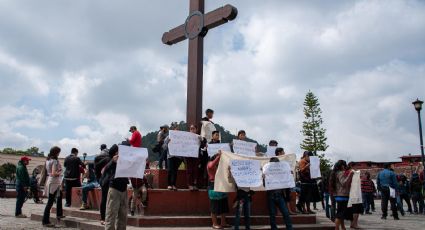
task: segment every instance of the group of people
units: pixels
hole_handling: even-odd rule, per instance
[[[72,187],[82,187],[82,210],[90,208],[87,202],[88,192],[100,186],[102,197],[100,207],[101,224],[105,225],[105,229],[126,229],[128,203],[127,190],[130,183],[133,191],[130,207],[130,214],[135,216],[136,202],[140,196],[142,206],[147,206],[147,190],[150,186],[145,178],[115,178],[117,163],[119,156],[118,145],[113,145],[108,149],[106,145],[102,143],[100,150],[93,163],[86,164],[78,156],[78,149],[73,148],[70,155],[66,157],[63,167],[58,160],[61,149],[55,146],[50,149],[45,165],[46,182],[44,188],[44,194],[48,197],[42,221],[43,227],[55,227],[50,221],[50,213],[52,206],[56,201],[56,216],[58,220],[64,218],[62,204],[62,185],[65,189],[65,207],[71,206]],[[358,223],[359,214],[371,214],[374,210],[374,196],[377,192],[368,172],[360,179],[360,174],[352,169],[352,165],[340,159],[334,166],[332,171],[328,173],[324,172],[318,183],[317,179],[311,178],[310,167],[310,157],[314,156],[314,152],[306,151],[300,160],[296,172],[297,184],[295,188],[280,189],[267,191],[267,202],[270,218],[271,229],[277,229],[276,220],[277,208],[282,213],[286,229],[293,229],[290,215],[303,214],[314,214],[310,206],[320,202],[326,211],[326,216],[335,221],[335,229],[345,229],[344,220],[351,220],[351,228],[359,228]],[[227,193],[214,191],[215,174],[220,163],[221,151],[211,156],[207,151],[208,144],[220,143],[220,133],[216,130],[212,119],[214,114],[214,110],[208,109],[205,116],[200,124],[189,124],[189,131],[199,136],[199,146],[198,157],[183,157],[170,155],[168,145],[172,141],[168,134],[170,130],[179,130],[179,125],[175,123],[161,126],[157,138],[157,144],[153,150],[159,154],[159,167],[168,169],[168,190],[177,190],[176,184],[179,166],[184,162],[186,169],[186,175],[189,190],[195,191],[201,188],[207,188],[210,201],[210,209],[213,229],[221,229],[231,227],[226,221],[226,216],[230,211]],[[390,202],[393,219],[398,219],[398,210],[404,216],[404,211],[402,207],[403,199],[408,205],[408,212],[424,213],[424,206],[422,193],[423,183],[418,174],[413,174],[410,182],[405,176],[397,177],[391,169],[390,165],[386,165],[384,170],[379,173],[377,179],[377,189],[380,193],[382,198],[382,220],[387,218],[388,201]],[[234,229],[239,229],[240,217],[244,215],[245,228],[250,229],[250,219],[252,198],[256,193],[249,188],[238,187],[235,182],[237,198],[232,202],[235,213]],[[22,213],[22,206],[25,200],[25,188],[31,184],[26,167],[30,159],[24,156],[18,163],[16,188],[18,192],[17,196],[15,216],[20,217],[26,217]],[[132,134],[131,138],[121,143],[135,147],[142,147],[142,136],[134,125],[129,130]],[[285,154],[284,149],[279,147],[277,141],[271,140],[268,145],[276,147],[275,156],[270,158],[270,162],[278,162],[280,156]],[[245,130],[239,130],[237,140],[246,140],[246,134]],[[292,210],[290,204],[296,202],[296,196],[292,195],[295,190],[298,194],[297,210]],[[82,185],[82,177],[87,178]],[[145,166],[149,168],[149,161]],[[412,198],[413,205],[409,204]]]

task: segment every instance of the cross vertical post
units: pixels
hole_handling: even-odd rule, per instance
[[[193,124],[194,125],[199,126],[202,114],[203,90],[203,48],[204,40],[203,36],[197,36],[196,38],[189,40],[188,61],[188,67],[187,90],[187,98],[186,119],[188,127]],[[199,11],[204,15],[204,10],[205,4],[204,0],[190,0],[190,10],[189,14],[195,11]]]

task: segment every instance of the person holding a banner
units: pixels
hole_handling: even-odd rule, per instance
[[[283,191],[284,199],[287,205],[287,209],[288,209],[290,215],[296,215],[297,213],[291,210],[291,206],[290,204],[292,200],[291,197],[291,188],[284,188]],[[275,156],[280,156],[285,155],[284,149],[280,147],[277,147],[275,151]],[[275,141],[276,142],[276,146],[277,146],[277,142]]]
[[[105,230],[126,229],[127,221],[127,204],[128,200],[127,195],[127,190],[128,178],[116,178],[115,176],[119,154],[118,151],[119,150],[117,145],[114,145],[110,148],[109,153],[112,157],[109,163],[105,166],[105,170],[104,174],[108,175],[106,179],[109,181],[110,188],[109,188],[107,200],[106,218],[105,223]]]
[[[282,214],[286,228],[286,229],[291,230],[293,229],[289,211],[287,207],[286,201],[284,198],[284,189],[274,189],[270,190],[267,190],[266,195],[267,193],[267,200],[269,212],[271,229],[274,230],[278,230],[278,228],[276,222],[276,205]],[[272,157],[269,162],[279,162],[279,159],[276,157]]]
[[[316,202],[320,201],[320,196],[317,185],[316,180],[311,178],[310,167],[310,158],[314,154],[310,151],[305,151],[299,163],[299,174],[301,185],[301,192],[298,205],[297,206],[300,211],[304,214],[315,214],[310,208],[310,202]]]
[[[193,157],[185,157],[186,168],[188,187],[190,191],[194,191],[198,190],[198,183],[199,176],[203,171],[205,168],[199,167],[201,164],[202,153],[201,148],[205,147],[205,139],[200,136],[199,135],[200,145],[198,152],[198,156],[197,158]],[[197,128],[196,125],[191,124],[189,130],[191,133],[198,134]]]
[[[229,212],[228,202],[228,198],[227,193],[219,192],[214,191],[214,184],[215,176],[220,159],[221,152],[212,157],[210,162],[208,163],[207,167],[209,183],[208,190],[208,194],[210,201],[210,208],[213,226],[211,227],[214,229],[220,229],[230,227],[226,222],[226,218],[225,214]],[[220,216],[220,224],[218,224],[217,216]]]
[[[182,157],[170,155],[169,149],[168,146],[170,142],[171,141],[170,136],[167,136],[164,141],[163,147],[162,145],[163,150],[167,152],[168,168],[168,185],[167,189],[177,191],[176,183],[178,170],[183,160],[183,158]],[[170,127],[170,131],[171,130],[177,131],[179,129],[178,126],[177,122],[173,122]]]
[[[345,227],[344,220],[352,220],[352,214],[350,209],[348,209],[349,196],[351,183],[354,173],[347,170],[347,163],[343,160],[339,160],[334,166],[333,170],[330,177],[329,185],[329,189],[331,194],[336,202],[335,227],[336,230],[342,229],[346,229]]]

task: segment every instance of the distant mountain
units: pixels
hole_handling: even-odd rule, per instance
[[[159,130],[157,131],[148,133],[142,137],[142,141],[143,147],[148,148],[149,154],[149,161],[155,161],[159,160],[159,156],[158,154],[153,152],[151,148],[154,148],[157,143],[156,139],[158,134]],[[232,134],[227,130],[223,127],[217,124],[215,124],[216,129],[220,132],[221,136],[221,139],[222,143],[230,143],[235,139],[238,137]],[[247,137],[247,141],[252,142],[254,142],[258,144],[258,150],[261,152],[266,152],[267,146],[268,145],[260,144],[255,140],[248,138]],[[184,123],[182,120],[179,124],[179,130],[187,130],[185,121]]]

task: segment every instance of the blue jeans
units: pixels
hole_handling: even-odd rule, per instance
[[[22,208],[25,201],[26,196],[27,194],[25,189],[24,186],[18,183],[16,185],[17,196],[16,203],[15,216],[22,214]]]
[[[322,194],[324,195],[325,209],[326,217],[330,219],[331,217],[331,210],[330,199],[330,195],[331,194],[327,193]]]
[[[163,164],[165,161],[165,169],[168,169],[167,151],[162,149],[162,147],[159,153],[159,165],[158,165],[160,169],[163,169]]]
[[[278,207],[283,216],[285,224],[286,224],[286,229],[291,230],[293,229],[291,220],[287,206],[285,201],[281,195],[280,196],[276,196],[276,194],[273,194],[269,192],[267,194],[267,200],[269,212],[270,221],[271,229],[273,230],[277,230],[276,217],[276,206]]]
[[[88,192],[94,189],[94,188],[98,187],[98,183],[96,182],[91,182],[89,183],[88,183],[82,187],[82,202],[85,204],[87,204],[87,198]]]
[[[240,208],[241,200],[243,203],[243,208],[242,206],[244,216],[245,228],[245,229],[249,230],[250,228],[250,217],[251,201],[249,196],[249,192],[241,191],[243,190],[238,190],[238,196],[240,196],[239,200],[237,202],[236,212],[235,219],[234,228],[235,230],[239,230],[240,218]]]
[[[372,204],[374,197],[373,199],[374,194],[369,192],[366,192],[362,193],[362,198],[363,202],[364,212],[369,213],[370,211],[370,207],[371,209]]]

